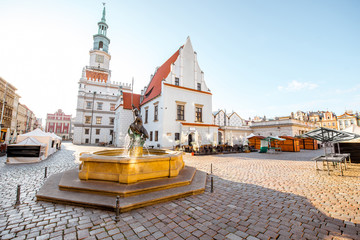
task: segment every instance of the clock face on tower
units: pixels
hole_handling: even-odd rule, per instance
[[[100,55],[96,55],[96,57],[95,61],[99,63],[104,63],[104,56]]]

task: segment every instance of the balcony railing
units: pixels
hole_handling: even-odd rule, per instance
[[[92,66],[87,66],[84,68],[92,70],[97,70],[107,72],[111,74],[111,70],[110,70],[103,68]]]

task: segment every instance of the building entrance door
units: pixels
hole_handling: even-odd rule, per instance
[[[193,133],[190,133],[188,136],[188,145],[191,146],[192,146],[193,138]]]
[[[222,144],[222,132],[219,131],[218,134],[218,144]]]

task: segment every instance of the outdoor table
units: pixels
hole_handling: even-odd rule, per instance
[[[349,162],[347,163],[351,164],[351,160],[350,153],[330,153],[326,155],[329,156],[336,157],[341,156],[345,156],[347,161],[346,160],[345,163],[345,168],[346,166],[346,162]]]
[[[268,150],[269,153],[280,153],[282,151],[280,147],[270,147]]]
[[[341,176],[343,176],[343,172],[342,165],[340,164],[344,163],[344,166],[346,161],[347,156],[339,156],[341,154],[337,154],[338,156],[321,156],[311,159],[316,161],[315,162],[316,170],[319,170],[317,164],[318,161],[323,161],[323,167],[326,161],[327,167],[328,175],[330,175],[329,166],[329,162],[331,162],[334,164],[339,164],[341,173]]]

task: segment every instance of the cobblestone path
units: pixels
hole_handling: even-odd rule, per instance
[[[85,151],[89,152],[105,149],[100,147],[78,146],[63,142],[63,149],[42,162],[25,165],[4,165],[5,157],[0,158],[0,239],[208,239],[360,239],[360,165],[352,164],[343,178],[336,172],[331,172],[330,176],[325,172],[316,173],[313,162],[309,161],[313,156],[321,155],[322,151],[303,151],[299,153],[264,154],[254,153],[195,157],[188,155],[184,156],[186,164],[208,172],[212,162],[213,166],[215,192],[210,194],[210,176],[204,194],[184,198],[123,213],[119,222],[115,224],[113,212],[73,206],[43,202],[36,202],[35,193],[44,183],[44,168],[48,167],[49,175],[78,167],[78,154]],[[21,205],[14,207],[16,196],[16,187],[19,183],[21,187]]]

